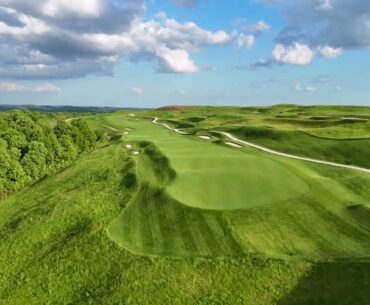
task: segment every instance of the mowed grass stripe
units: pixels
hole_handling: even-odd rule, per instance
[[[183,244],[179,237],[180,233],[177,227],[177,224],[171,219],[173,219],[171,211],[174,207],[168,203],[167,205],[165,201],[162,202],[160,207],[158,207],[157,214],[157,220],[159,224],[159,230],[160,228],[158,239],[161,239],[163,247],[159,252],[165,255],[165,254],[171,251],[171,249],[177,249],[182,248]]]
[[[203,227],[202,224],[201,214],[199,211],[198,213],[194,213],[190,224],[189,222],[190,227],[196,246],[193,251],[194,254],[197,254],[203,256],[211,256],[212,254],[212,249],[210,249],[209,245],[206,238],[206,234],[209,234],[209,232],[205,232]]]
[[[222,215],[218,215],[220,216],[215,218],[211,217],[208,217],[207,220],[210,224],[210,226],[214,228],[214,231],[218,232],[219,236],[222,236],[223,248],[232,256],[240,256],[244,254],[243,250],[232,234],[228,224]],[[211,223],[217,222],[217,224],[213,224]]]
[[[147,206],[149,213],[149,217],[147,225],[148,226],[147,230],[150,230],[153,237],[152,243],[151,247],[154,247],[158,249],[158,251],[163,252],[169,246],[165,244],[166,236],[166,232],[163,232],[161,228],[161,224],[163,221],[163,215],[160,215],[160,211],[162,211],[164,205],[162,200],[158,199],[151,203],[148,202]],[[169,233],[168,231],[167,234]]]
[[[200,234],[192,234],[194,233],[193,229],[196,225],[195,220],[199,217],[198,213],[193,213],[189,210],[178,205],[176,207],[176,221],[178,226],[180,226],[181,234],[185,248],[184,249],[188,255],[197,255],[199,250],[200,249],[204,249],[204,247],[198,247],[199,242]]]

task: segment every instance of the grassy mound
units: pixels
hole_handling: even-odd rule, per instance
[[[227,130],[240,138],[258,144],[262,145],[275,150],[300,156],[309,157],[329,161],[345,164],[350,164],[370,168],[370,159],[363,157],[368,153],[370,145],[370,139],[356,140],[340,140],[320,138],[299,131],[281,130],[271,128],[247,126],[238,128],[230,128]]]

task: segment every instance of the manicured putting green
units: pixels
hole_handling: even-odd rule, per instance
[[[171,166],[176,172],[176,178],[167,189],[168,194],[175,199],[189,206],[198,208],[223,210],[230,209],[241,209],[270,204],[294,198],[309,191],[309,186],[299,177],[277,162],[252,154],[248,154],[236,149],[224,147],[189,136],[180,135],[170,131],[159,125],[155,125],[148,121],[138,120],[129,120],[117,116],[107,117],[109,125],[118,128],[128,127],[135,129],[126,136],[129,141],[146,140],[155,144],[163,154],[169,158]]]

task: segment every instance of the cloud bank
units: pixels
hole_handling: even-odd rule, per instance
[[[334,59],[338,57],[346,50],[359,49],[369,50],[370,46],[370,2],[365,0],[352,1],[346,0],[298,0],[294,1],[286,0],[255,0],[256,2],[269,7],[276,7],[285,21],[285,25],[275,38],[275,46],[270,59],[270,63],[297,65],[306,65],[310,63],[315,55],[325,58]]]
[[[114,67],[121,58],[134,62],[148,61],[153,63],[154,69],[159,72],[176,73],[193,73],[201,70],[191,58],[191,52],[196,52],[204,48],[227,43],[233,39],[230,35],[223,31],[214,32],[203,29],[192,22],[180,23],[162,13],[152,20],[142,20],[145,9],[144,0],[86,0],[82,1],[66,0],[41,0],[37,1],[21,0],[0,0],[0,78],[15,79],[47,79],[76,78],[91,74],[100,75],[112,75]]]

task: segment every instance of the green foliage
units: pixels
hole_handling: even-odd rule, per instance
[[[0,139],[0,188],[4,194],[9,193],[22,187],[26,183],[30,180],[27,176],[23,168],[18,161],[19,154],[13,152],[16,150],[10,150],[6,142],[2,139]],[[0,195],[2,194],[0,190]]]
[[[84,120],[80,119],[76,119],[71,122],[72,127],[71,132],[72,137],[73,141],[77,146],[80,153],[81,152],[86,151],[94,147],[94,145],[96,141],[96,134],[90,129],[88,125]]]
[[[33,180],[37,180],[41,178],[47,169],[46,158],[47,151],[44,144],[42,142],[32,141],[28,146],[28,150],[21,160],[21,164],[27,175]]]
[[[68,163],[72,161],[77,158],[78,154],[78,149],[76,145],[74,143],[71,136],[67,135],[63,135],[59,138],[59,142],[62,148],[61,151],[61,159],[64,161]]]
[[[78,119],[69,124],[61,120],[54,126],[51,114],[33,113],[22,112],[17,110],[1,114],[0,121],[0,197],[20,189],[25,186],[42,178],[47,174],[55,171],[66,166],[76,159],[82,153],[90,150],[94,147],[96,140],[96,135],[83,120]]]

